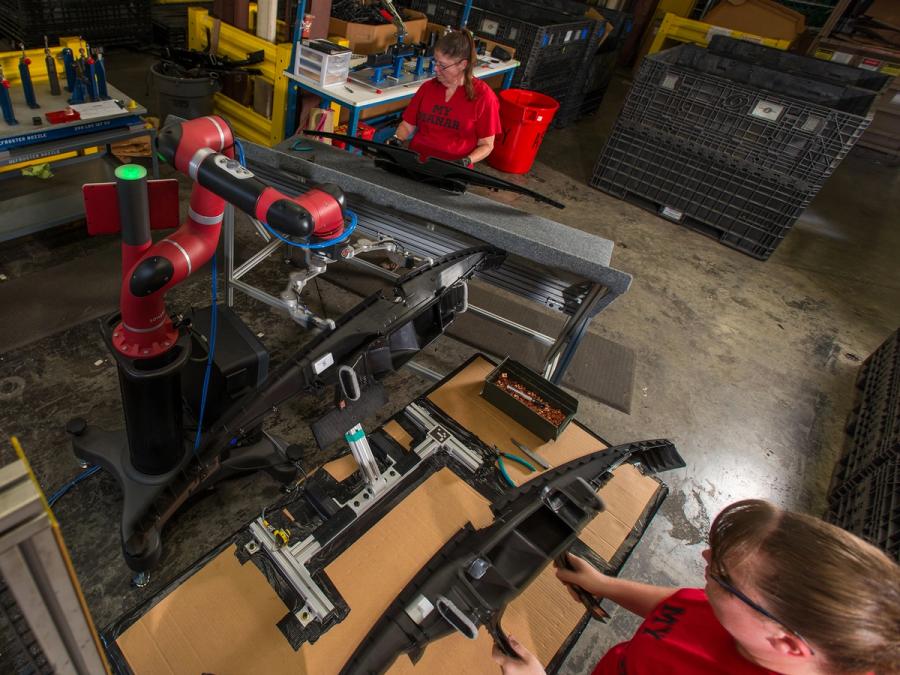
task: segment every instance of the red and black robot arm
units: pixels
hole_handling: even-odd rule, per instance
[[[326,240],[338,238],[344,231],[344,195],[336,185],[322,185],[296,197],[289,197],[266,185],[233,158],[234,137],[230,128],[220,117],[210,116],[166,126],[159,134],[157,145],[160,155],[195,181],[186,220],[176,232],[152,244],[147,205],[146,181],[116,180],[123,240],[123,279],[120,300],[122,322],[114,332],[113,343],[120,353],[137,359],[159,357],[174,346],[178,334],[166,313],[164,294],[210,260],[217,247],[226,201],[288,236]]]
[[[324,185],[296,198],[289,197],[263,183],[235,159],[230,131],[219,117],[207,117],[176,125],[169,125],[159,134],[158,145],[159,152],[180,171],[191,177],[199,185],[248,214],[289,236],[305,238],[310,236],[334,238],[340,235],[343,223],[344,195],[337,186]],[[188,125],[202,121],[211,121],[229,132],[213,138]]]

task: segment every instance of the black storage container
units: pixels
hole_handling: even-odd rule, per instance
[[[582,63],[572,81],[571,92],[554,118],[554,127],[562,128],[596,111],[599,107],[617,65],[620,51],[625,36],[631,31],[631,15],[620,11],[598,8],[607,21],[598,21]]]
[[[151,0],[0,0],[0,33],[16,42],[23,42],[28,47],[42,47],[45,34],[50,40],[51,44],[56,43],[61,36],[81,37],[93,46],[108,46],[145,43],[151,37]]]
[[[507,357],[486,378],[480,395],[486,400],[544,441],[552,441],[557,439],[577,413],[578,401],[566,392],[526,366]],[[517,398],[505,389],[501,389],[496,383],[502,373],[506,373],[509,379],[520,383],[539,395],[545,402],[566,414],[565,418],[559,426],[555,426],[550,422],[525,405]]]
[[[821,81],[853,86],[877,92],[882,91],[893,78],[890,76],[856,67],[780,50],[767,47],[745,40],[736,39],[723,35],[715,35],[707,47],[708,52],[754,64],[782,72],[807,78],[812,77]]]
[[[595,27],[595,21],[556,10],[552,7],[500,0],[478,0],[469,13],[467,26],[475,36],[516,47],[515,59],[521,63],[513,78],[513,86],[544,92],[540,88],[555,78],[566,77],[571,85],[573,73],[579,66],[588,48],[588,44]],[[412,9],[425,13],[431,22],[459,27],[463,12],[464,3],[453,0],[406,0],[405,5]]]
[[[896,331],[861,366],[857,380],[857,397],[847,424],[843,455],[835,466],[828,498],[827,520],[871,542],[900,560],[900,331]]]
[[[723,243],[761,259],[768,258],[827,179],[873,119],[867,111],[877,94],[865,89],[777,71],[709,52],[693,45],[683,45],[645,58],[611,135],[596,164],[590,184],[615,196],[632,200],[669,219],[715,237]]]
[[[232,309],[224,305],[218,305],[215,350],[208,388],[204,419],[204,430],[217,420],[228,407],[246,393],[262,384],[268,374],[269,356],[267,350],[257,337],[237,316]],[[196,420],[199,416],[203,383],[209,351],[208,344],[210,333],[211,307],[192,311],[192,356],[182,374],[182,385],[184,400]]]

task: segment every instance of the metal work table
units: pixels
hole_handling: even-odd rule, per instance
[[[350,208],[359,215],[358,233],[367,238],[394,237],[414,254],[429,259],[482,242],[502,248],[511,255],[500,268],[480,275],[481,280],[558,311],[569,317],[558,336],[549,336],[470,304],[469,310],[550,347],[543,366],[544,375],[559,383],[592,319],[629,288],[632,276],[609,266],[613,248],[611,241],[473,194],[455,195],[396,176],[375,167],[370,159],[314,142],[315,153],[300,155],[289,150],[294,138],[273,149],[245,143],[248,166],[263,180],[292,195],[307,190],[307,184],[336,183],[347,193]],[[272,239],[246,262],[235,266],[233,215],[226,211],[224,238],[225,244],[226,292],[230,304],[235,288],[273,306],[284,308],[284,302],[244,282],[241,277],[284,244]],[[396,275],[357,257],[348,261],[393,282]]]

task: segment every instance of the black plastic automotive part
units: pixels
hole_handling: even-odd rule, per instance
[[[669,468],[683,467],[684,463],[671,441],[659,440],[622,445],[597,452],[549,471],[496,499],[491,508],[496,517],[492,525],[479,531],[469,526],[459,531],[426,565],[400,594],[372,629],[342,669],[342,675],[384,673],[401,653],[407,653],[415,662],[428,644],[455,631],[475,640],[480,625],[486,625],[496,638],[502,634],[498,620],[506,606],[554,559],[569,548],[582,530],[602,508],[595,491],[610,477],[612,469],[627,461],[640,461],[649,455],[654,455],[653,465]]]
[[[263,420],[285,401],[303,392],[319,392],[323,386],[338,384],[338,370],[351,368],[356,374],[362,396],[376,379],[400,367],[441,334],[465,306],[465,283],[476,271],[500,265],[506,254],[488,245],[458,251],[411,272],[397,282],[390,297],[383,290],[371,295],[341,317],[332,331],[320,335],[271,374],[262,386],[246,395],[224,413],[211,428],[194,459],[158,497],[135,524],[133,532],[124,543],[124,555],[134,569],[153,566],[160,555],[160,533],[163,526],[190,497],[215,481],[231,455],[248,442]]]
[[[375,158],[375,165],[386,170],[429,185],[454,193],[464,193],[469,184],[499,190],[504,190],[528,196],[540,202],[562,209],[565,205],[539,193],[518,185],[472,169],[466,168],[459,164],[434,157],[430,157],[423,162],[418,154],[408,149],[335,133],[305,130],[306,135],[341,141],[372,153]]]

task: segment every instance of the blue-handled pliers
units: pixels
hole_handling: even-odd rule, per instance
[[[517,487],[516,483],[511,478],[506,468],[504,458],[516,462],[532,472],[536,471],[535,467],[526,460],[514,454],[504,452],[495,446],[493,447],[494,459],[496,460],[499,471],[504,482],[510,487]]]

